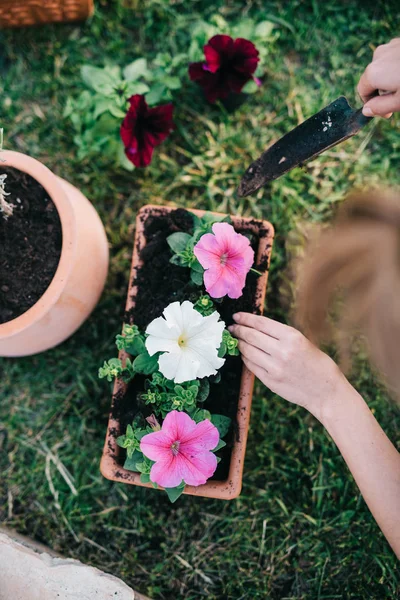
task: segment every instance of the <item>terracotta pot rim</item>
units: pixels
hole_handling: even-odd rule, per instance
[[[204,484],[196,487],[185,485],[184,494],[229,500],[236,498],[241,493],[244,462],[250,417],[254,380],[254,375],[243,365],[238,399],[237,418],[239,436],[233,445],[230,466],[226,480],[209,480]],[[151,484],[141,482],[139,473],[126,470],[117,462],[116,457],[121,452],[116,442],[116,434],[110,434],[112,430],[119,431],[119,423],[110,413],[106,434],[106,438],[99,470],[105,478],[115,481],[153,489]],[[132,297],[134,296],[136,271],[140,263],[139,252],[139,244],[143,239],[144,220],[152,213],[175,210],[178,206],[147,204],[139,210],[136,219],[136,228],[126,307],[128,311],[134,304]],[[268,227],[268,235],[260,240],[257,261],[267,253],[269,265],[274,234],[274,229],[272,224],[266,220],[236,215],[233,217],[237,225],[246,224],[251,228],[262,224]],[[259,279],[257,285],[257,303],[262,312],[264,302],[269,271],[267,269]],[[127,385],[117,379],[114,384],[113,396]],[[185,209],[199,216],[207,211],[190,208]],[[126,352],[120,351],[119,358],[125,360],[127,356]],[[208,211],[217,214],[222,214],[215,211]]]
[[[33,306],[19,316],[0,325],[0,338],[10,337],[19,333],[41,319],[58,300],[69,277],[74,263],[74,257],[76,250],[76,222],[74,212],[66,194],[59,182],[57,176],[38,160],[19,152],[13,151],[1,151],[0,156],[0,173],[2,166],[15,168],[29,175],[42,185],[49,195],[57,210],[60,219],[62,231],[62,244],[59,262],[54,276],[45,292]]]

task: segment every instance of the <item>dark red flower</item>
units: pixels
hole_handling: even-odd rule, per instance
[[[143,95],[137,94],[128,99],[130,106],[121,126],[120,135],[125,147],[125,153],[128,159],[137,167],[144,167],[150,164],[154,148],[163,142],[168,136],[174,127],[172,118],[173,108],[173,104],[167,104],[157,107],[149,108]]]
[[[197,81],[203,89],[207,99],[213,103],[218,99],[224,99],[232,92],[239,93],[247,82],[252,79],[259,60],[259,53],[253,43],[243,38],[238,38],[234,41],[229,35],[216,35],[204,46],[205,62],[190,63],[189,72],[190,80]]]

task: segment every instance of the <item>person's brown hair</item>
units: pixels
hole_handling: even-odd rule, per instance
[[[354,194],[344,202],[333,225],[321,233],[318,239],[309,248],[302,265],[298,270],[298,292],[295,313],[296,323],[314,343],[339,341],[339,350],[345,353],[354,330],[360,330],[366,337],[371,358],[397,392],[400,392],[400,193],[375,192]],[[340,293],[339,320],[333,325],[329,316]]]

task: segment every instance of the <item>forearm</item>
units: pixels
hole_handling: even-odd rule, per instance
[[[337,392],[337,400],[332,404],[332,408],[327,410],[321,420],[336,444],[347,464],[368,506],[381,529],[396,554],[400,559],[400,455],[381,428],[361,396],[345,381]]]

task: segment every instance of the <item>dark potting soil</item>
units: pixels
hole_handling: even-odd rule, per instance
[[[37,302],[46,290],[54,277],[61,256],[62,236],[61,224],[57,210],[45,189],[33,178],[27,174],[14,168],[4,167],[0,164],[0,174],[6,174],[5,189],[10,195],[5,199],[15,206],[12,215],[5,219],[3,213],[0,213],[0,324],[12,320],[25,312]]]
[[[143,264],[138,270],[135,283],[138,290],[134,298],[135,306],[126,314],[125,323],[135,324],[143,331],[154,318],[160,316],[167,305],[171,302],[189,300],[196,302],[202,290],[191,282],[189,269],[170,264],[171,252],[166,240],[170,234],[178,231],[193,233],[193,219],[191,214],[182,208],[174,211],[147,217],[145,225],[146,244],[140,254]],[[218,452],[222,459],[212,479],[225,480],[229,470],[231,449],[237,433],[236,416],[242,370],[242,362],[240,357],[227,356],[225,363],[219,371],[222,380],[217,384],[214,377],[210,377],[210,395],[202,406],[212,413],[230,416],[233,426],[225,439],[228,445]],[[122,434],[126,429],[126,425],[131,424],[138,411],[147,416],[151,414],[151,406],[145,405],[141,399],[144,389],[146,376],[136,376],[124,394],[118,394],[113,398],[112,416],[120,422]],[[241,311],[260,313],[257,304],[257,275],[251,272],[247,275],[246,286],[243,294],[237,301],[226,298],[216,304],[216,308],[227,326],[233,323],[232,315],[236,312]],[[267,235],[268,231],[261,226],[256,236],[245,229],[236,231],[249,236],[256,256],[260,238]],[[265,271],[267,267],[267,257],[263,257],[256,269]],[[121,465],[125,459],[125,452],[120,452]]]

